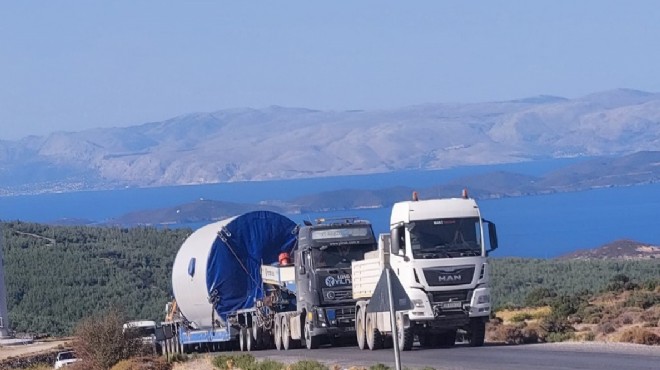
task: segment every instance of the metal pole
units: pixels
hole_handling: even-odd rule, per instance
[[[7,294],[5,282],[3,250],[4,248],[4,223],[0,222],[0,338],[11,338],[10,331],[10,325],[8,316],[7,301]]]
[[[393,343],[396,370],[401,370],[400,352],[398,340],[398,331],[396,323],[396,314],[394,306],[394,302],[390,272],[391,270],[389,266],[385,268],[387,280],[387,284],[389,303],[389,308],[391,320]]]

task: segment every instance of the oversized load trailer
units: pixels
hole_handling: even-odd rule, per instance
[[[253,307],[256,301],[264,297],[264,292],[260,270],[262,264],[277,263],[280,253],[292,253],[296,242],[297,224],[286,217],[276,213],[267,211],[255,211],[206,225],[195,231],[184,241],[175,258],[172,274],[172,285],[175,301],[169,308],[168,319],[162,324],[175,335],[165,343],[165,348],[171,352],[189,352],[195,348],[208,347],[215,349],[230,347],[241,329],[231,322],[237,311]]]
[[[376,249],[376,244],[370,222],[353,219],[345,219],[297,225],[286,217],[272,212],[261,211],[249,213],[202,227],[189,236],[184,242],[175,259],[172,280],[175,301],[168,308],[168,318],[162,325],[174,335],[163,344],[167,352],[188,352],[196,348],[214,350],[230,348],[252,350],[274,346],[279,349],[287,349],[302,345],[312,349],[338,338],[355,336],[355,303],[351,290],[351,262],[362,259],[365,253]]]
[[[394,203],[390,223],[390,233],[379,235],[378,250],[366,255],[364,260],[352,262],[353,285],[353,296],[356,300],[356,334],[359,348],[377,349],[392,340],[392,330],[389,312],[367,312],[377,282],[384,268],[389,265],[402,284],[414,307],[408,311],[397,312],[396,319],[399,349],[411,350],[415,336],[421,345],[429,347],[454,345],[459,329],[471,345],[480,346],[484,344],[485,326],[491,311],[490,270],[487,258],[489,252],[497,248],[496,228],[494,224],[482,218],[477,203],[464,192],[462,198],[418,200],[415,193],[412,201]]]

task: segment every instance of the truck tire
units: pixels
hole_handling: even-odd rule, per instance
[[[485,339],[485,321],[478,319],[472,319],[470,323],[470,329],[468,332],[468,339],[470,346],[475,347],[483,346]]]
[[[253,331],[251,327],[247,327],[249,328],[246,328],[246,349],[248,352],[257,350],[257,343],[256,339],[253,334]]]
[[[403,318],[399,315],[397,315],[397,322],[396,320],[397,328],[397,333],[398,337],[397,337],[399,349],[403,351],[409,351],[412,349],[414,337],[413,327],[405,328],[403,324]]]
[[[252,331],[252,335],[254,339],[254,344],[255,342],[254,348],[257,350],[266,348],[266,344],[265,337],[263,329],[259,326],[255,325],[256,320],[254,321],[253,322],[253,326],[251,327]]]
[[[310,350],[319,348],[320,344],[320,337],[318,336],[314,336],[311,334],[310,325],[308,322],[304,327],[304,336],[306,347],[306,348]]]
[[[424,333],[418,333],[417,335],[420,346],[424,348],[432,348],[433,346],[433,338],[431,333],[427,332],[422,332]]]
[[[366,314],[366,338],[367,344],[370,350],[376,350],[382,348],[383,344],[383,340],[382,336],[380,332],[376,327],[375,323],[373,322],[372,315]]]
[[[285,351],[286,350],[293,349],[291,335],[289,325],[290,327],[289,320],[287,317],[283,317],[281,329],[282,335],[282,345]]]
[[[282,345],[282,331],[281,322],[280,318],[276,316],[274,324],[274,330],[273,339],[275,343],[275,346],[277,350],[282,350],[283,346]]]
[[[242,351],[246,351],[247,349],[247,329],[243,327],[239,329],[239,350]]]
[[[360,350],[364,350],[367,348],[366,337],[365,319],[363,314],[363,310],[358,309],[356,313],[356,329],[357,345]]]
[[[454,330],[449,330],[440,334],[438,338],[437,346],[444,347],[452,347],[455,345],[456,339],[457,329],[452,329]]]

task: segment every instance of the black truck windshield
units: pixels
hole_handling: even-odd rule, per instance
[[[410,236],[410,240],[413,253],[413,258],[417,259],[440,258],[449,258],[481,255],[481,236],[479,218],[475,217],[473,218],[461,218],[428,220],[411,222],[407,226]]]
[[[376,250],[376,245],[373,243],[369,243],[365,244],[335,245],[327,245],[312,249],[312,259],[315,268],[329,268],[350,267],[352,261],[364,259],[364,253]]]

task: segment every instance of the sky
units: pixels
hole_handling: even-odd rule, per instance
[[[241,107],[263,108],[273,105],[329,110],[388,109],[424,103],[462,103],[509,100],[545,94],[573,98],[618,87],[660,92],[660,1],[555,0],[551,1],[308,1],[73,1],[69,0],[49,1],[18,0],[0,2],[0,140],[16,140],[29,135],[44,135],[57,131],[77,131],[100,127],[119,127],[164,120],[178,115]]]

